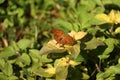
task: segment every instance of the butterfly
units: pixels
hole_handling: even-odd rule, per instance
[[[74,38],[69,35],[64,33],[62,30],[58,29],[54,29],[52,30],[54,37],[54,38],[57,42],[58,43],[65,45],[65,44],[72,45],[76,42],[75,41]]]

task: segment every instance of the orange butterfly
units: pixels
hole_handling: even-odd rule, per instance
[[[52,32],[53,30],[54,39],[58,42],[56,43],[66,44],[73,45],[75,41],[70,35],[64,33],[62,30],[58,29],[53,29]]]

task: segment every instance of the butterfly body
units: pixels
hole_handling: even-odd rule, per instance
[[[62,45],[66,44],[73,45],[75,41],[70,35],[66,34],[61,30],[57,29],[53,29],[53,33],[54,37],[57,42],[57,43],[64,44]]]

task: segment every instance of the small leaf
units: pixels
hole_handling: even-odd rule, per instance
[[[19,66],[23,67],[27,65],[31,65],[30,64],[31,61],[29,55],[27,53],[23,53],[16,61],[16,62]]]
[[[4,20],[3,24],[5,28],[8,28],[8,26],[13,26],[14,25],[13,22],[12,22],[8,19],[7,18],[5,19]]]
[[[85,43],[86,45],[85,49],[95,49],[99,46],[103,46],[105,44],[103,42],[95,38],[93,38],[93,39]]]
[[[115,30],[116,35],[118,33],[120,33],[120,27],[117,27]]]
[[[31,42],[30,40],[26,39],[21,39],[17,44],[20,49],[25,49],[30,46]]]

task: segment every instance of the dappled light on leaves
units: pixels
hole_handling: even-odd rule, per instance
[[[105,23],[112,23],[116,24],[120,23],[120,12],[119,11],[111,10],[109,14],[108,15],[103,13],[102,14],[98,14],[97,13],[96,18],[104,22]]]
[[[77,40],[84,38],[83,37],[88,33],[84,32],[78,32],[72,31],[66,35],[70,35],[71,38],[75,38],[74,39],[76,42],[77,43],[73,45],[67,44],[58,43],[60,42],[56,40],[57,39],[59,38],[56,38],[56,36],[55,37],[55,40],[50,40],[49,42],[44,45],[40,51],[40,55],[52,53],[62,53],[66,51],[68,52],[68,54],[74,55],[74,59],[75,58],[79,55],[80,51],[80,41]],[[59,34],[54,34],[57,35],[57,36],[64,35],[64,32],[62,32],[61,29]],[[59,32],[59,30],[56,31]],[[65,39],[70,39],[68,38],[67,38]]]

